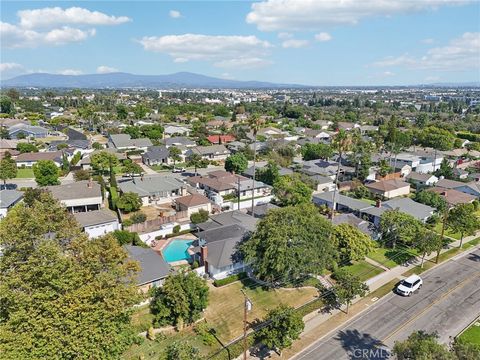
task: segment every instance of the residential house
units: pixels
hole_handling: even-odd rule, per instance
[[[331,138],[331,134],[325,131],[320,130],[308,129],[304,131],[305,136],[315,139],[325,140],[329,140]]]
[[[95,210],[99,210],[104,207],[101,189],[99,184],[90,180],[84,180],[68,184],[51,186],[47,186],[46,189],[51,192],[52,196],[56,199],[72,213],[92,211]]]
[[[475,196],[475,197],[480,198],[480,184],[474,181],[468,183],[452,180],[444,179],[440,179],[437,183],[437,187],[439,187],[449,189],[454,189],[461,192]]]
[[[376,238],[377,236],[374,230],[374,225],[368,221],[362,219],[351,213],[347,213],[341,214],[335,216],[332,221],[332,224],[337,225],[344,224],[348,224],[356,228],[365,234],[372,238]]]
[[[146,206],[158,204],[170,204],[174,199],[187,195],[186,186],[181,180],[170,176],[152,175],[150,176],[135,177],[132,179],[123,179],[118,182],[118,187],[122,193],[133,192],[137,194],[142,201],[142,206]]]
[[[412,172],[404,178],[414,185],[416,185],[418,189],[419,188],[431,186],[435,185],[438,181],[439,180],[434,174],[422,173]]]
[[[52,160],[58,167],[62,167],[63,157],[63,151],[56,151],[54,152],[38,152],[22,153],[17,156],[15,160],[17,167],[26,167],[30,168],[40,160]]]
[[[163,283],[166,277],[170,274],[172,269],[159,253],[150,248],[128,245],[123,246],[127,252],[130,259],[138,262],[140,269],[136,279],[137,285],[143,293],[147,293],[150,288],[155,287],[160,287]]]
[[[449,189],[437,187],[433,187],[426,190],[434,192],[438,194],[446,201],[449,206],[455,206],[459,204],[463,204],[472,203],[476,198],[475,196],[453,189]]]
[[[3,189],[5,190],[0,190],[0,220],[5,217],[8,211],[15,205],[20,202],[23,198],[23,192],[22,192],[15,190]]]
[[[190,132],[190,129],[183,126],[169,125],[167,125],[164,129],[164,134],[171,137],[180,135],[181,136],[189,136]]]
[[[317,159],[313,160],[305,161],[301,163],[302,167],[300,170],[303,173],[310,176],[319,175],[335,180],[338,168],[338,162]],[[340,165],[340,172],[341,178],[347,173],[354,173],[355,169],[351,167]]]
[[[210,146],[199,146],[191,148],[187,152],[187,157],[195,153],[200,155],[204,159],[209,160],[220,161],[224,160],[229,156],[231,152],[223,145],[214,145]]]
[[[127,158],[125,154],[117,152],[115,149],[109,148],[108,148],[100,150],[96,150],[88,154],[84,155],[84,156],[77,165],[81,167],[81,168],[85,170],[89,170],[92,168],[91,159],[94,154],[104,151],[114,155],[118,159],[116,160],[122,161],[126,159]]]
[[[435,156],[434,154],[426,153],[399,153],[396,157],[396,161],[393,161],[397,169],[405,165],[409,165],[413,171],[420,173],[431,173],[438,169],[443,159],[443,154],[439,153]]]
[[[164,164],[166,165],[170,163],[169,158],[169,151],[167,147],[163,146],[150,146],[148,150],[141,155],[142,161],[145,165],[152,166],[157,165]]]
[[[168,148],[172,146],[181,147],[187,147],[187,148],[196,146],[196,144],[194,141],[189,139],[185,137],[169,137],[171,138],[167,138],[162,141],[164,145]]]
[[[270,203],[265,203],[267,204],[262,204],[254,206],[253,211],[253,216],[257,218],[262,218],[266,216],[270,210],[278,209],[279,208],[277,205]],[[252,208],[248,206],[247,210],[247,214],[251,216],[252,214]]]
[[[226,144],[234,141],[237,139],[232,135],[209,135],[207,138],[208,141],[212,144]]]
[[[334,192],[335,194],[335,210],[345,212],[349,212],[358,213],[373,206],[370,203],[343,195],[338,192],[330,191],[328,192],[318,193],[313,195],[312,200],[315,205],[320,206],[326,206],[331,209],[333,206]]]
[[[29,138],[46,138],[48,135],[48,129],[38,126],[34,126],[22,123],[17,124],[13,125],[8,128],[9,137],[12,139]]]
[[[454,168],[453,171],[454,174],[458,179],[463,180],[467,179],[469,174],[468,171],[465,170],[461,168]]]
[[[210,200],[206,197],[202,195],[198,194],[193,194],[178,198],[174,200],[176,209],[176,211],[186,211],[189,218],[191,214],[199,212],[201,210],[207,211],[210,214],[212,211],[212,204]]]
[[[308,176],[316,183],[316,191],[317,193],[326,192],[330,192],[335,190],[336,186],[335,182],[329,177],[324,176],[320,175],[310,175],[312,176]]]
[[[382,196],[389,199],[400,196],[408,195],[410,192],[410,184],[402,180],[398,179],[393,179],[389,180],[385,180],[372,183],[365,185],[370,192],[374,194]]]
[[[144,138],[132,139],[129,134],[109,134],[108,148],[113,148],[119,150],[141,150],[146,151],[148,147],[153,145],[150,139]]]
[[[376,226],[379,226],[381,217],[385,211],[392,210],[396,210],[408,214],[425,223],[435,212],[435,208],[416,202],[410,198],[405,197],[403,198],[396,198],[384,202],[378,201],[377,206],[368,208],[360,211],[361,217],[365,217]]]
[[[278,170],[280,176],[289,175],[293,174],[294,172],[293,170],[288,168],[280,167]],[[242,173],[242,175],[251,179],[252,177],[253,179],[253,166],[248,168]],[[255,171],[257,175],[261,170],[265,168],[266,164],[265,166],[256,166],[256,167]]]
[[[79,212],[74,214],[75,218],[82,228],[84,232],[88,234],[89,238],[95,238],[117,230],[121,230],[121,227],[116,214],[111,211],[107,209],[101,209],[85,212]]]

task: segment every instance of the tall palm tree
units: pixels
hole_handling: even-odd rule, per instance
[[[352,144],[352,138],[350,134],[341,128],[335,136],[332,144],[339,154],[338,161],[337,171],[335,181],[335,185],[332,202],[332,208],[331,219],[333,222],[335,212],[336,204],[336,197],[338,189],[338,182],[342,157],[350,148]]]
[[[253,133],[254,141],[253,167],[252,190],[251,208],[251,212],[252,216],[254,216],[254,212],[255,182],[256,160],[256,152],[257,134],[262,122],[258,114],[253,114],[248,120],[248,124],[250,128]]]

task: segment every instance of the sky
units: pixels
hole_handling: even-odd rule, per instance
[[[480,82],[480,0],[286,0],[232,1],[16,1],[2,0],[0,32],[0,78],[7,79],[24,73],[43,72],[72,75],[117,72],[154,75],[187,71],[221,78],[323,86],[340,85],[405,85],[446,82]]]

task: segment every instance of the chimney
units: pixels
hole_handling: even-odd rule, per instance
[[[87,184],[87,187],[91,189],[92,187],[93,189],[93,181],[92,177],[90,177]]]
[[[382,205],[382,201],[379,199],[376,200],[376,205],[374,205],[378,208],[381,208]]]
[[[200,247],[200,259],[202,264],[204,265],[205,269],[205,273],[208,273],[208,264],[207,259],[208,253],[208,249],[206,245],[204,245]]]

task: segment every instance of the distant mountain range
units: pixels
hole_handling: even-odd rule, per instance
[[[1,82],[2,87],[28,87],[51,88],[154,88],[162,89],[181,88],[219,88],[223,89],[230,88],[240,89],[255,88],[300,88],[308,86],[292,84],[280,84],[256,81],[241,81],[217,78],[188,72],[180,72],[172,74],[162,75],[138,75],[118,72],[116,73],[75,75],[66,75],[43,73],[36,73],[21,75]]]

